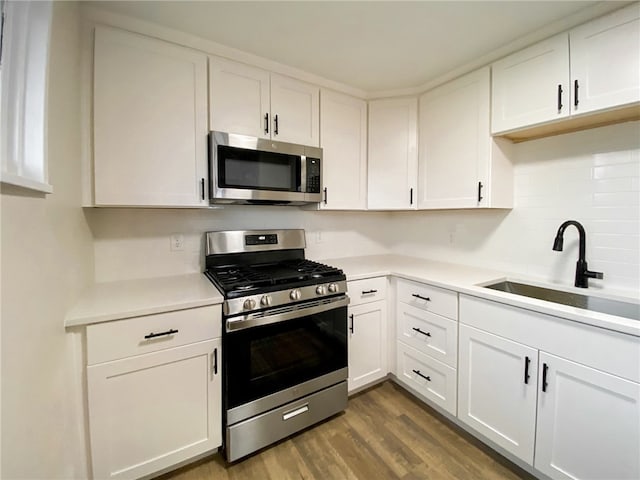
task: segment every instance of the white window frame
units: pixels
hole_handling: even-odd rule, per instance
[[[0,181],[4,184],[9,184],[44,193],[53,193],[53,187],[49,184],[47,158],[47,78],[52,11],[52,1],[26,1],[4,0],[2,4],[4,17],[0,71]]]

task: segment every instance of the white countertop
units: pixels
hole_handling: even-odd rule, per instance
[[[638,299],[608,295],[577,288],[545,284],[507,274],[499,271],[397,255],[376,255],[348,258],[324,259],[323,262],[343,269],[349,281],[391,275],[432,285],[530,310],[640,337],[640,321],[605,314],[484,288],[482,286],[508,279],[554,289],[591,295],[634,303],[639,303]],[[88,324],[222,303],[224,297],[202,273],[147,279],[97,283],[87,290],[76,305],[68,313],[65,320],[65,327],[81,326]]]
[[[107,321],[197,307],[223,303],[223,297],[210,281],[201,273],[146,279],[96,283],[86,290],[77,303],[68,313],[65,319],[65,327],[80,326]]]
[[[508,280],[571,292],[596,296],[638,304],[638,299],[624,296],[605,295],[598,292],[572,287],[544,284],[537,281],[510,275],[504,272],[396,255],[376,255],[370,256],[330,259],[321,260],[323,262],[343,269],[349,281],[373,277],[391,275],[429,284],[471,295],[530,310],[640,337],[640,321],[577,308],[485,288],[481,286],[508,279]]]

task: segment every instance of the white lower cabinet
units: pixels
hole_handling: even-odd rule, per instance
[[[387,361],[387,340],[386,301],[378,301],[349,307],[349,342],[348,347],[349,351],[348,360],[349,369],[348,390],[351,392],[386,376],[388,372]]]
[[[138,478],[151,475],[218,448],[221,444],[221,370],[220,307],[198,308],[87,326],[88,353],[87,380],[89,420],[93,479]],[[201,322],[201,315],[213,313],[207,326]],[[121,354],[124,350],[129,351],[126,357]]]
[[[541,386],[539,394],[537,417],[537,436],[535,454],[535,468],[552,478],[565,479],[640,479],[640,384],[542,352],[540,356],[539,382]]]
[[[506,450],[529,464],[533,463],[535,432],[537,390],[537,371],[538,353],[535,349],[465,325],[460,325],[459,352],[458,418]]]
[[[458,418],[486,438],[553,479],[639,479],[640,473],[640,339],[635,337],[461,294],[460,303],[458,390]]]
[[[434,404],[452,415],[456,414],[457,379],[458,294],[453,291],[404,279],[398,279],[397,286],[396,323],[397,357],[396,376],[401,383],[415,391]]]
[[[348,384],[349,394],[386,377],[389,370],[388,360],[387,307],[386,295],[387,285],[387,277],[375,277],[366,279],[348,282],[348,292],[351,302],[348,311],[348,367],[349,371]]]
[[[453,415],[456,413],[456,370],[401,342],[397,344],[397,377],[404,383],[437,405]]]

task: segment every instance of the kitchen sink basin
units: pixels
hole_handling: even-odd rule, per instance
[[[508,281],[501,281],[501,282],[485,286],[486,288],[565,305],[583,309],[627,318],[636,320],[640,320],[640,304],[624,302],[570,292],[562,291],[525,284]]]

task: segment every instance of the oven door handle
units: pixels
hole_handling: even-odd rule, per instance
[[[262,312],[254,313],[226,320],[226,332],[233,332],[253,327],[272,324],[296,318],[323,312],[349,305],[349,298],[347,295],[328,299],[317,300],[300,304],[274,309],[272,314]]]

